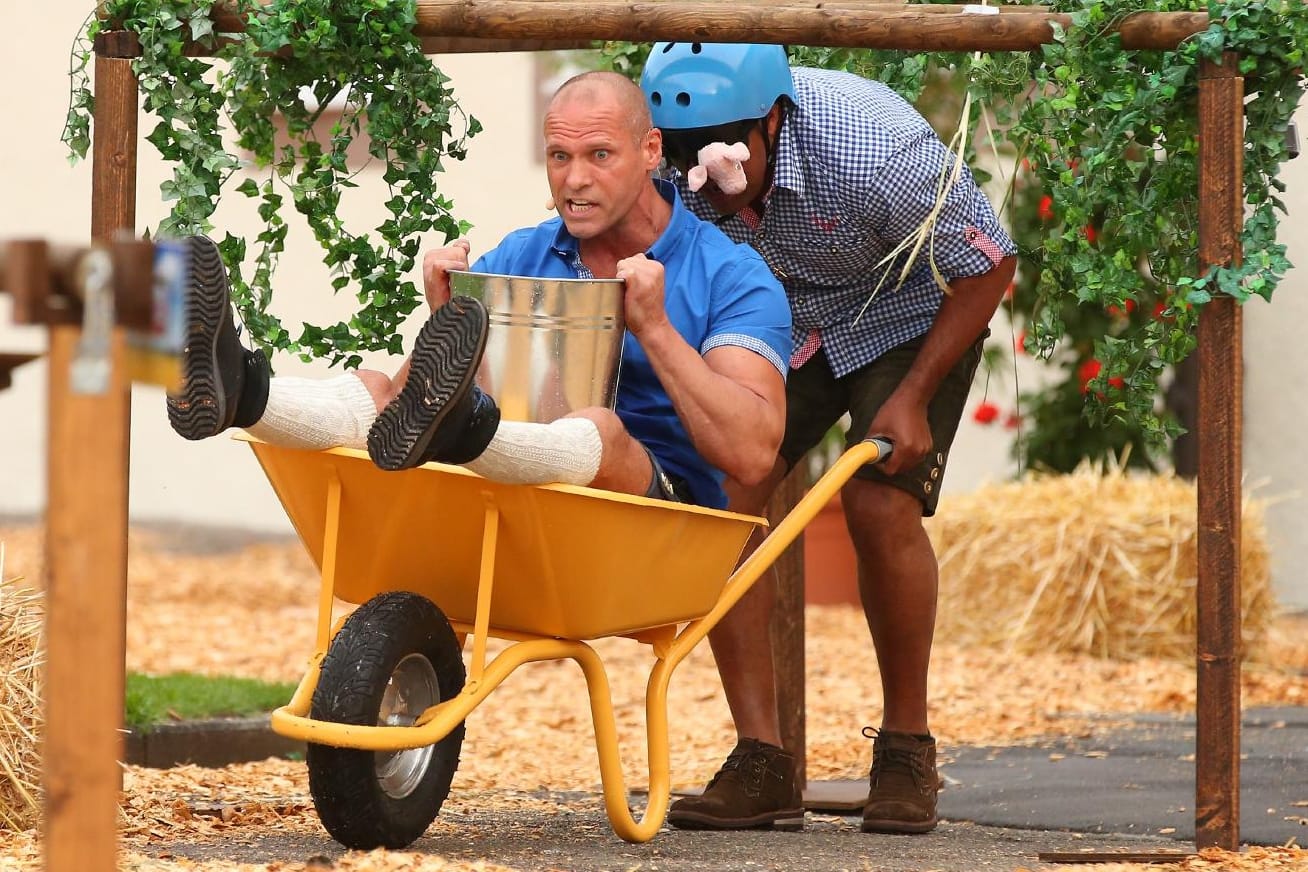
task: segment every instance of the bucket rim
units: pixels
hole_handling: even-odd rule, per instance
[[[625,285],[625,279],[616,278],[547,277],[541,276],[532,276],[479,272],[468,270],[447,270],[449,276],[476,276],[491,279],[503,279],[513,282],[540,282],[612,285]]]

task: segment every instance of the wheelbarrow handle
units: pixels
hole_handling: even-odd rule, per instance
[[[869,436],[863,441],[873,443],[878,449],[878,454],[873,463],[880,463],[890,458],[893,453],[894,447],[894,443],[890,440],[884,437],[876,436]]]

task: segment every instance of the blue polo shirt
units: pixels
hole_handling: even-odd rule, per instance
[[[665,306],[671,323],[688,344],[703,353],[720,346],[742,347],[761,355],[785,376],[791,349],[791,316],[786,294],[760,256],[749,246],[733,243],[717,227],[694,216],[684,207],[673,185],[656,179],[659,192],[672,206],[671,221],[646,254],[665,266]],[[684,478],[696,504],[716,508],[726,507],[722,473],[699,456],[639,341],[630,333],[625,337],[615,411],[631,435],[652,451],[668,474]],[[535,227],[517,230],[472,264],[471,271],[548,278],[592,278],[580,259],[578,240],[569,234],[561,218],[555,217]]]

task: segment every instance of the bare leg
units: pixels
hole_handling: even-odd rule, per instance
[[[804,811],[794,755],[782,749],[769,627],[775,600],[775,574],[766,572],[708,634],[738,736],[736,746],[700,796],[680,799],[669,808],[669,823],[682,828],[734,829],[767,826],[777,829],[801,829],[804,825]],[[779,460],[766,482],[747,490],[729,481],[727,489],[730,510],[761,515],[769,496],[785,475],[784,466]],[[746,547],[751,554],[763,537],[757,534]]]
[[[856,479],[846,485],[842,493],[848,527],[859,559],[859,587],[865,615],[877,655],[884,698],[883,730],[916,734],[928,734],[927,681],[936,610],[938,567],[934,550],[922,524],[921,503],[908,493],[886,484]]]
[[[653,476],[653,469],[645,448],[629,434],[620,419],[610,410],[602,408],[588,408],[580,410],[570,417],[583,417],[593,421],[600,434],[602,450],[598,473],[589,485],[596,488],[631,494],[642,495],[648,492]]]
[[[393,378],[379,371],[369,370],[357,370],[355,374],[365,386],[375,403],[379,412],[396,396],[403,385],[409,369],[409,363],[407,358]]]
[[[769,569],[708,634],[738,738],[750,737],[778,746],[782,744],[780,732],[771,642],[768,630],[775,604],[777,579],[774,569]],[[729,481],[727,487],[730,510],[760,516],[766,508],[767,501],[786,473],[784,463],[779,460],[764,483],[748,489]],[[742,559],[752,553],[764,539],[764,531],[756,530],[749,540]]]

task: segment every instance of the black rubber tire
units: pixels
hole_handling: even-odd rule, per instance
[[[429,599],[410,592],[391,592],[375,596],[349,616],[329,646],[311,705],[311,716],[316,720],[359,725],[377,725],[386,688],[399,663],[411,655],[422,655],[434,669],[440,701],[460,694],[466,680],[461,648],[445,615]],[[406,796],[390,796],[381,783],[378,768],[389,754],[310,743],[306,755],[311,796],[325,829],[337,841],[349,849],[404,848],[421,836],[434,820],[448,794],[459,757],[466,726],[462,723],[434,747],[425,772]]]

